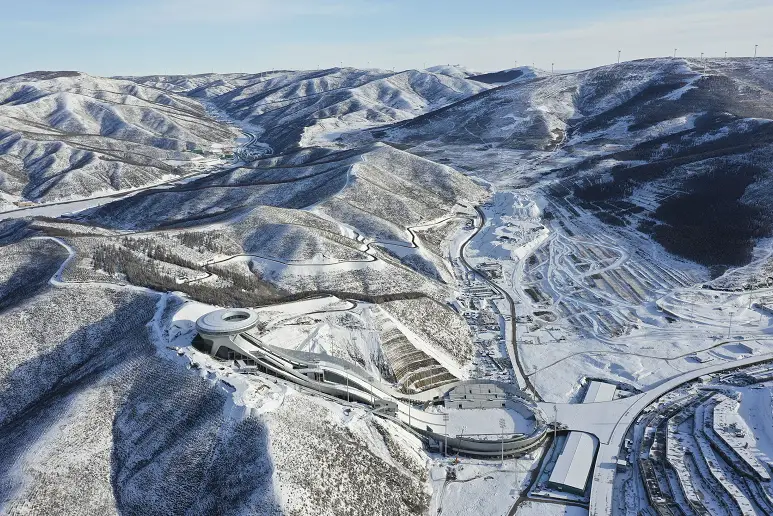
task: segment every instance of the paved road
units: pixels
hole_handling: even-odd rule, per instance
[[[198,175],[204,174],[206,172],[198,171],[191,174],[176,177],[167,181],[139,188],[97,196],[87,198],[39,204],[38,205],[0,212],[0,221],[10,219],[40,216],[56,218],[65,214],[80,211],[110,203],[118,199],[131,196],[144,191],[157,188],[165,188],[173,183]]]
[[[511,344],[508,348],[508,352],[511,362],[517,369],[518,382],[539,401],[543,400],[526,374],[519,359],[516,344],[517,340],[516,335],[516,314],[514,301],[508,293],[485,275],[470,265],[464,257],[464,253],[465,249],[469,243],[480,231],[485,226],[486,220],[485,215],[481,209],[476,206],[475,209],[481,219],[481,223],[464,243],[460,246],[460,260],[468,269],[472,271],[482,280],[503,296],[507,301],[509,306],[511,318]]]

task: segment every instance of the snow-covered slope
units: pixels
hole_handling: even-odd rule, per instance
[[[226,233],[242,255],[249,257],[249,269],[287,293],[331,292],[374,299],[383,296],[424,294],[442,300],[450,273],[441,256],[418,248],[410,228],[453,216],[459,205],[479,203],[486,195],[485,190],[455,170],[382,144],[375,144],[358,151],[300,153],[311,158],[302,165],[293,164],[298,157],[292,154],[261,160],[171,188],[151,190],[82,213],[77,218],[80,222],[123,230],[167,230],[216,224],[215,232]]]
[[[773,208],[773,59],[650,59],[555,75],[525,67],[482,75],[455,65],[397,72],[349,69],[100,79],[73,72],[36,73],[0,81],[0,187],[6,199],[53,199],[157,181],[194,148],[231,139],[238,127],[250,134],[244,147],[263,145],[260,153],[241,152],[229,168],[140,192],[55,220],[37,217],[0,224],[0,513],[98,509],[102,513],[316,513],[421,514],[427,512],[427,459],[418,440],[364,409],[306,393],[261,374],[245,375],[191,347],[196,317],[218,306],[259,306],[257,336],[294,352],[322,352],[357,365],[408,393],[464,378],[496,377],[514,381],[544,400],[569,401],[588,377],[616,382],[628,393],[653,387],[707,359],[732,362],[740,353],[768,351]],[[447,503],[475,483],[462,480],[434,494]],[[432,481],[442,487],[446,463]]]
[[[4,514],[141,514],[149,515],[206,514],[341,514],[340,507],[357,506],[373,514],[420,515],[427,503],[423,454],[415,450],[417,444],[392,423],[373,420],[359,407],[345,420],[338,405],[267,382],[253,383],[221,371],[218,361],[195,363],[166,347],[175,336],[172,317],[184,303],[178,298],[114,287],[70,285],[39,292],[24,305],[0,312],[4,338],[0,354],[0,512]],[[320,476],[307,474],[316,468],[330,473]]]
[[[258,139],[272,147],[277,153],[299,146],[326,145],[334,144],[340,132],[386,124],[411,118],[478,93],[488,88],[486,84],[468,80],[459,74],[412,70],[397,72],[381,70],[361,70],[350,68],[334,68],[324,70],[292,72],[276,71],[254,74],[209,75],[184,77],[175,76],[169,77],[159,76],[131,78],[139,83],[168,89],[210,101],[234,118],[248,123],[256,129]]]
[[[672,252],[722,271],[725,267],[749,263],[756,240],[770,235],[773,228],[773,210],[769,201],[773,191],[773,171],[770,166],[773,149],[773,60],[678,60],[662,59],[631,63],[625,67],[607,67],[588,72],[578,92],[578,116],[572,123],[562,155],[572,156],[573,163],[557,167],[555,173],[573,183],[572,189],[583,205],[597,204],[591,211],[603,211],[612,223],[638,225]],[[617,203],[618,208],[599,208],[599,203]]]
[[[97,192],[134,188],[180,174],[174,161],[187,160],[196,155],[189,152],[197,148],[208,148],[214,142],[230,142],[235,136],[234,131],[208,118],[202,106],[194,100],[127,81],[95,77],[75,72],[36,72],[0,80],[0,189],[8,199],[47,201],[89,196]]]
[[[478,200],[484,195],[484,190],[466,177],[452,169],[382,144],[369,146],[357,152],[345,151],[325,153],[301,165],[277,165],[277,159],[259,160],[250,165],[214,174],[177,187],[146,192],[84,213],[81,219],[117,228],[146,228],[173,225],[192,225],[251,210],[259,206],[272,206],[296,209],[315,209],[340,223],[353,228],[365,238],[381,240],[410,241],[410,236],[404,228],[434,219],[450,211],[455,204]]]
[[[773,148],[773,62],[769,59],[716,59],[703,61],[686,59],[652,59],[607,66],[581,72],[542,76],[506,84],[410,120],[370,131],[373,138],[402,146],[417,154],[480,175],[496,184],[531,186],[547,177],[560,179],[563,186],[552,191],[569,191],[610,222],[640,225],[673,252],[707,265],[727,266],[748,263],[755,240],[771,234],[773,211],[767,201],[773,192],[770,164]],[[598,202],[624,202],[616,209],[588,204]]]
[[[437,65],[429,67],[425,71],[438,74],[448,75],[447,76],[465,79],[478,74],[478,72],[474,71],[468,67],[460,65],[452,65]]]

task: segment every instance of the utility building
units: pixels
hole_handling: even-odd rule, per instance
[[[581,432],[573,431],[568,434],[562,451],[554,466],[548,481],[548,487],[558,490],[582,496],[586,490],[596,450],[596,443],[591,435]]]
[[[590,381],[582,403],[589,403],[604,402],[613,400],[616,390],[616,386],[613,384],[597,381]]]
[[[569,433],[565,441],[563,449],[554,466],[548,481],[548,487],[558,490],[582,496],[585,493],[592,468],[597,446],[595,439],[591,435],[581,432],[574,431]],[[582,403],[592,403],[607,402],[613,400],[617,389],[615,384],[593,380],[589,383]]]

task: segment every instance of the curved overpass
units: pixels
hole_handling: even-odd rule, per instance
[[[611,515],[613,511],[613,488],[616,469],[615,460],[623,446],[626,435],[640,414],[649,406],[662,396],[678,388],[688,382],[694,381],[704,375],[738,369],[773,360],[773,351],[737,360],[696,369],[675,377],[642,394],[616,401],[628,401],[624,409],[612,423],[605,440],[601,440],[593,474],[593,481],[591,485],[590,508],[589,512],[590,516],[604,516]],[[591,405],[607,405],[615,402],[605,402]],[[587,419],[590,415],[586,412],[583,416]]]

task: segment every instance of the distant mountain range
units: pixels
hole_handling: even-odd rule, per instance
[[[74,72],[38,72],[0,80],[0,187],[6,200],[52,201],[141,186],[181,173],[174,163],[192,158],[192,150],[235,139],[235,123],[273,153],[294,166],[316,167],[319,160],[339,162],[341,154],[326,155],[331,151],[352,150],[343,161],[357,160],[379,141],[499,184],[530,186],[549,179],[552,194],[570,195],[611,224],[635,224],[673,252],[713,267],[746,263],[756,239],[769,235],[773,213],[769,202],[773,107],[773,63],[768,59],[649,59],[578,72],[553,75],[527,67],[484,74],[453,66],[397,72],[340,68],[310,71],[273,71],[256,74],[223,74],[98,78]],[[264,203],[285,206],[308,204],[317,192],[311,189],[308,201],[242,199],[246,191],[239,192],[239,206]],[[221,174],[177,189],[189,193],[226,177]],[[227,212],[237,205],[214,196],[207,205]],[[171,223],[168,210],[159,220],[148,220],[149,210],[138,227]],[[152,197],[141,196],[132,210],[143,210]],[[103,209],[114,219],[123,208],[118,205]],[[651,203],[652,191],[662,192],[667,201]],[[315,181],[335,190],[321,175]],[[618,211],[608,202],[624,202]]]
[[[141,84],[209,101],[234,118],[248,123],[258,129],[256,136],[279,153],[301,146],[314,146],[321,133],[371,127],[409,119],[482,92],[489,88],[488,84],[472,80],[457,70],[444,69],[437,72],[410,70],[395,73],[382,70],[362,70],[350,68],[335,68],[323,70],[294,72],[274,71],[257,74],[243,74],[188,76],[156,76],[128,78]]]

